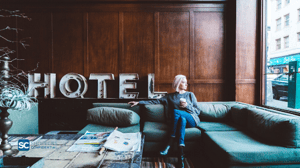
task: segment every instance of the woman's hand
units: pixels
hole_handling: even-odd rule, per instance
[[[131,107],[135,106],[139,104],[140,103],[135,101],[131,101],[127,103],[132,105],[131,106]]]
[[[182,108],[186,108],[187,106],[187,102],[185,102],[181,101],[180,104],[181,109]]]

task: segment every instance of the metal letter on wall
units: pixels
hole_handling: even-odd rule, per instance
[[[154,87],[155,81],[154,83],[155,75],[154,73],[150,73],[149,75],[148,73],[148,98],[152,98],[153,100],[153,98],[158,99],[166,95],[168,93],[166,92],[156,92],[154,91]]]
[[[28,74],[28,91],[30,96],[32,96],[37,97],[39,94],[37,88],[45,88],[44,91],[44,98],[54,98],[55,96],[56,78],[56,74],[54,73],[48,73],[44,74],[44,82],[41,82],[41,74],[39,73],[36,73],[32,74]]]
[[[91,73],[89,79],[92,80],[97,80],[98,88],[97,93],[97,97],[98,99],[107,98],[106,79],[107,80],[114,80],[114,75],[110,73]]]
[[[122,99],[137,99],[139,94],[139,92],[129,92],[128,89],[137,89],[137,85],[136,81],[140,79],[139,78],[138,74],[134,73],[120,73],[119,76],[119,98]]]
[[[83,97],[86,92],[88,88],[88,84],[86,78],[83,76],[79,74],[75,73],[69,73],[65,75],[64,75],[60,81],[59,87],[62,94],[67,97],[70,98],[79,98],[77,97],[85,98]],[[70,82],[71,80],[75,80],[77,82],[78,86],[77,90],[76,91],[72,91],[70,87]]]

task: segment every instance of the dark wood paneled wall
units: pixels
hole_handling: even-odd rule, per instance
[[[246,3],[242,0],[236,0],[236,74],[235,72],[236,78],[236,101],[244,102],[252,104],[258,104],[261,98],[260,95],[260,83],[261,81],[259,73],[260,63],[260,56],[258,52],[260,43],[257,41],[257,37],[260,23],[260,17],[258,13],[260,6],[260,0],[250,0]]]
[[[141,80],[146,80],[147,73],[155,73],[156,91],[162,91],[173,92],[171,84],[175,75],[182,74],[187,76],[189,84],[189,90],[195,93],[198,101],[240,101],[248,103],[255,103],[257,88],[258,77],[255,73],[259,67],[256,63],[257,59],[256,49],[256,11],[257,5],[256,0],[245,1],[241,0],[234,2],[222,0],[218,1],[172,1],[150,2],[122,1],[118,2],[100,1],[63,1],[63,3],[46,1],[43,3],[30,0],[17,3],[4,3],[2,8],[19,9],[33,19],[31,22],[18,20],[16,25],[24,29],[24,36],[31,36],[30,47],[25,50],[19,46],[17,54],[19,58],[25,58],[24,62],[19,62],[19,67],[25,70],[34,69],[38,61],[39,67],[36,72],[41,73],[52,72],[57,74],[57,83],[66,73],[75,72],[83,75],[88,79],[90,73],[113,73],[118,80],[118,73],[138,73]],[[95,97],[96,88],[89,88],[87,97]],[[236,32],[232,32],[232,23],[236,25]],[[229,14],[232,10],[236,11],[236,15]],[[115,92],[119,89],[112,90],[108,92]],[[57,96],[62,96],[57,90]]]

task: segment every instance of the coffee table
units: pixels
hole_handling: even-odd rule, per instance
[[[141,151],[137,152],[120,152],[108,151],[107,153],[100,155],[98,153],[84,152],[68,152],[67,149],[83,134],[59,134],[55,135],[42,135],[42,138],[37,141],[30,149],[29,151],[21,151],[14,157],[19,157],[23,156],[30,157],[39,157],[44,158],[44,164],[43,168],[54,168],[52,167],[61,168],[89,167],[102,168],[120,168],[118,167],[127,168],[137,168],[141,167],[143,150],[145,136],[143,134],[141,145]],[[13,146],[13,149],[17,149],[17,146]],[[12,136],[17,136],[16,134]]]

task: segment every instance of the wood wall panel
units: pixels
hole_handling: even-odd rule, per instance
[[[257,25],[260,25],[257,21],[257,0],[250,0],[246,2],[242,0],[236,0],[236,62],[236,77],[235,81],[236,89],[236,101],[241,101],[246,103],[255,104],[259,103],[261,98],[258,96],[260,95],[259,88],[259,79],[256,79],[260,76],[258,75],[259,69],[259,55],[257,51]]]
[[[18,68],[26,71],[30,71],[36,69],[35,71],[32,71],[32,73],[42,73],[40,74],[49,73],[52,71],[51,59],[52,53],[52,47],[51,24],[51,13],[26,13],[27,16],[33,20],[29,21],[26,19],[18,19],[18,27],[24,30],[19,33],[19,38],[24,38],[29,37],[32,39],[26,40],[30,46],[25,48],[19,45],[19,50],[18,54],[20,59],[24,59],[25,60],[19,61]]]
[[[257,75],[258,65],[256,42],[256,12],[257,4],[256,0],[245,1],[241,0],[216,2],[210,3],[212,1],[187,3],[183,1],[179,2],[157,3],[152,1],[142,2],[131,2],[127,1],[113,3],[99,0],[87,3],[81,0],[76,2],[54,3],[47,4],[41,3],[9,3],[8,8],[17,8],[29,14],[33,13],[35,21],[31,21],[34,28],[30,29],[31,25],[24,22],[19,24],[30,30],[28,34],[33,37],[32,49],[18,51],[20,57],[28,57],[27,64],[20,64],[20,68],[32,69],[35,61],[41,61],[39,72],[43,73],[47,71],[57,73],[57,82],[65,74],[71,72],[83,74],[87,79],[90,73],[112,73],[117,77],[119,73],[138,73],[141,79],[145,80],[148,73],[155,73],[155,90],[173,92],[171,85],[175,75],[183,74],[188,77],[189,89],[195,93],[199,101],[218,101],[229,100],[253,102],[257,93],[258,87],[253,92],[243,93],[248,86],[251,92],[254,84],[256,87],[259,80]],[[96,87],[91,85],[89,92],[95,93]],[[119,85],[117,79],[112,86],[112,90]],[[86,95],[91,96],[95,98],[95,94]],[[227,90],[236,90],[231,92]],[[245,97],[248,94],[254,94]]]
[[[194,63],[195,67],[194,69],[195,79],[223,79],[226,77],[225,70],[226,66],[224,62],[226,56],[224,53],[224,22],[223,13],[219,12],[194,12],[195,26],[194,33],[195,31],[195,44]]]
[[[186,75],[188,79],[189,77],[189,29],[190,31],[189,24],[189,12],[160,12],[159,15],[159,27],[158,25],[159,31],[159,39],[158,55],[159,63],[157,66],[157,80],[173,80],[177,74],[181,74]]]
[[[169,84],[160,84],[156,85],[157,87],[157,91],[161,91],[171,93],[175,92],[174,91],[174,89],[172,87],[172,83],[167,83]]]
[[[125,53],[121,54],[120,63],[122,68],[119,73],[137,73],[141,76],[146,76],[150,73],[154,73],[154,12],[123,12],[123,25],[124,43],[123,41],[124,47],[124,52]]]
[[[196,95],[197,101],[211,102],[212,101],[224,101],[224,100],[226,97],[226,95],[224,95],[224,91],[225,92],[223,84],[218,84],[208,83],[206,84],[195,84],[194,87],[194,94]]]
[[[88,31],[87,29],[88,37],[88,43],[87,70],[87,74],[94,73],[112,73],[115,75],[117,75],[119,71],[118,66],[119,68],[118,61],[118,38],[119,40],[118,31],[119,16],[118,12],[93,12],[88,14]]]
[[[237,11],[236,20],[237,24],[236,29],[236,79],[256,79],[256,67],[259,65],[256,65],[256,38],[257,29],[256,14],[257,0],[250,0],[246,2],[242,0],[237,0]]]
[[[256,88],[255,84],[237,84],[236,87],[236,94],[237,98],[236,96],[237,101],[251,104],[256,104],[255,93],[256,91],[255,86]]]
[[[68,13],[64,12],[65,13],[53,13],[53,45],[52,72],[56,73],[59,80],[66,74],[72,72],[78,73],[83,75],[84,71],[84,44],[84,35],[85,35],[83,30],[84,26],[83,17],[83,13],[71,13],[73,12]]]

